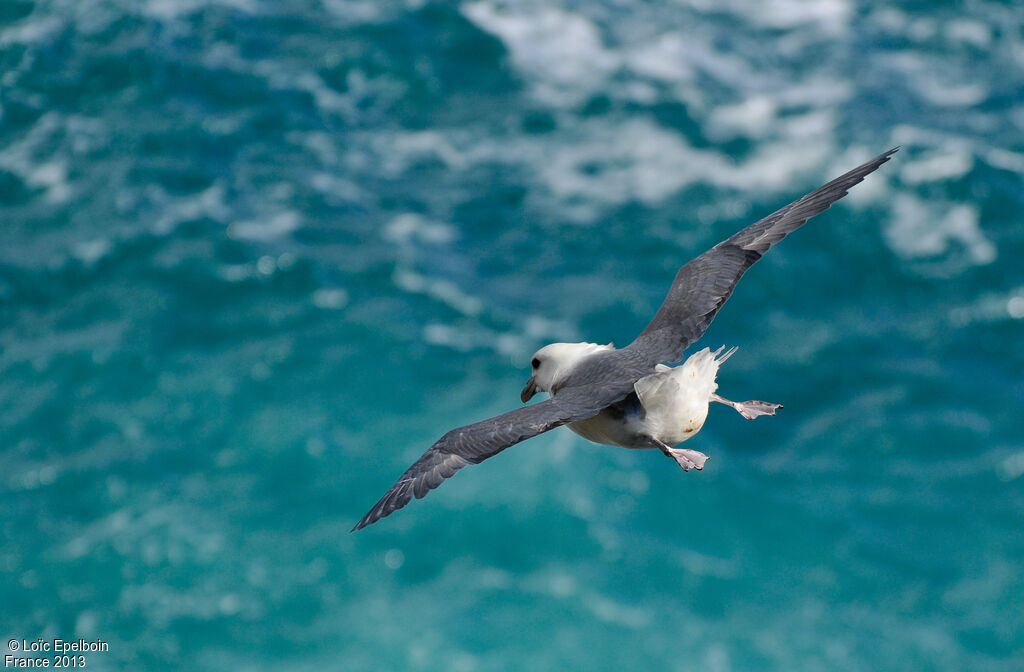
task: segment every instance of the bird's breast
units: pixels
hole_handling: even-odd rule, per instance
[[[634,393],[624,400],[606,408],[591,418],[567,424],[571,430],[586,439],[599,444],[617,446],[628,448],[651,448],[650,443],[646,441],[647,432],[645,430],[644,417],[645,413]]]

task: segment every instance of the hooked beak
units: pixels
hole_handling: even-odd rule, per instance
[[[532,375],[528,380],[521,393],[521,399],[524,404],[531,399],[537,392],[537,388],[535,379]]]

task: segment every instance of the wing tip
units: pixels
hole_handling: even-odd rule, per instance
[[[382,512],[382,502],[391,494],[390,492],[357,522],[358,523],[350,530],[350,534],[366,527],[389,515],[394,511]]]
[[[380,518],[376,518],[372,520],[367,520],[365,516],[364,518],[357,523],[349,532],[350,534],[360,530],[376,522]]]
[[[388,514],[381,515],[377,510],[380,505],[380,501],[373,508],[362,517],[350,531],[350,534],[366,527],[376,522],[382,518],[387,516]]]
[[[437,442],[412,465],[406,471],[350,531],[350,533],[360,530],[386,517],[408,505],[414,498],[421,499],[464,467],[475,462],[458,454],[439,449],[447,440],[451,432]]]
[[[869,163],[874,163],[874,161],[877,161],[877,165],[880,166],[889,160],[894,154],[902,149],[902,145],[897,145],[879,155],[875,160]]]
[[[902,146],[897,145],[871,159],[838,178],[833,180],[824,186],[844,181],[844,178],[856,178],[855,182],[847,186],[847,190],[859,183],[865,178],[891,159],[894,154],[902,149]],[[845,196],[846,192],[842,194]]]
[[[406,477],[406,473],[402,476],[377,502],[359,521],[350,531],[350,533],[360,530],[388,516],[407,505],[412,499],[412,495],[409,491],[408,485],[410,481]]]

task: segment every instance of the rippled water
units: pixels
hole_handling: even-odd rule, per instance
[[[855,3],[847,1],[491,2],[192,0],[3,0],[0,14],[0,632],[9,638],[106,640],[110,651],[85,654],[88,669],[393,670],[1020,670],[1024,665],[1024,269],[1024,88],[1024,12],[1014,3]],[[779,417],[748,423],[721,406],[691,446],[713,456],[705,472],[684,474],[662,455],[594,446],[561,429],[464,471],[429,497],[356,535],[347,531],[414,458],[447,429],[515,407],[531,352],[553,339],[627,343],[655,311],[678,265],[760,216],[896,143],[904,150],[840,204],[782,243],[748,274],[701,344],[740,346],[719,377],[723,395],[784,402]]]

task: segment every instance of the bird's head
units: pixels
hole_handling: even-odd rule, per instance
[[[553,343],[538,350],[531,359],[531,375],[521,393],[521,398],[524,403],[529,401],[539,390],[551,394],[582,359],[601,351],[613,349],[612,344],[604,345],[583,342],[579,343]]]

